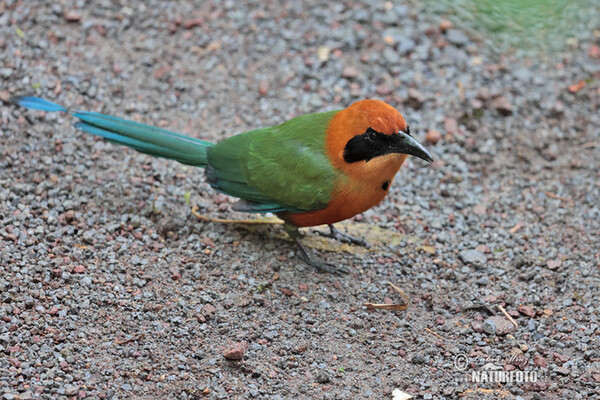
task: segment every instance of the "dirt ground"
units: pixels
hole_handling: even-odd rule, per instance
[[[600,268],[600,32],[587,32],[559,59],[527,59],[496,51],[457,25],[452,26],[417,3],[370,2],[158,1],[30,1],[0,0],[0,288],[0,394],[3,399],[310,399],[403,399],[401,391],[422,399],[597,399],[600,389],[599,300]],[[401,169],[384,203],[342,224],[340,229],[359,234],[372,243],[369,250],[318,238],[313,229],[306,229],[306,239],[325,261],[349,267],[351,274],[341,277],[319,273],[301,263],[279,225],[261,226],[205,222],[192,216],[192,207],[213,218],[240,219],[248,216],[230,211],[231,200],[207,187],[201,170],[134,152],[74,130],[69,116],[21,110],[7,103],[11,94],[34,93],[71,107],[107,113],[215,141],[249,129],[277,124],[302,113],[340,109],[362,98],[379,98],[401,110],[416,135],[437,158],[432,166],[413,158]],[[399,286],[411,302],[405,311],[371,310],[363,303],[401,303],[404,299],[389,283]],[[522,377],[511,382],[485,381],[486,372],[497,370]]]

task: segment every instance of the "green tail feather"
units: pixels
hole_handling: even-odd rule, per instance
[[[159,128],[97,113],[81,111],[71,112],[63,106],[35,96],[16,96],[11,99],[12,102],[26,108],[52,112],[66,112],[81,120],[75,124],[76,128],[88,133],[102,137],[114,143],[127,146],[144,153],[159,157],[172,159],[188,165],[204,167],[207,165],[207,150],[213,144],[208,142],[178,134]]]
[[[207,166],[207,149],[213,144],[208,142],[178,134],[159,128],[97,113],[89,112],[76,112],[72,114],[83,122],[75,123],[75,127],[81,130],[104,138],[112,142],[133,148],[138,151],[155,156],[174,160],[193,166]]]

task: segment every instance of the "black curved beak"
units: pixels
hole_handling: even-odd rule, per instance
[[[411,136],[401,131],[395,144],[397,148],[396,152],[410,155],[415,156],[424,160],[430,163],[434,161],[432,156],[426,148],[417,141]]]

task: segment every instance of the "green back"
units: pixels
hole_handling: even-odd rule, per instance
[[[275,127],[260,129],[246,132],[225,140],[209,148],[207,173],[208,181],[216,189],[228,194],[256,204],[256,211],[311,210],[324,208],[328,204],[335,179],[339,173],[333,168],[325,151],[325,134],[330,121],[337,111],[300,116]]]

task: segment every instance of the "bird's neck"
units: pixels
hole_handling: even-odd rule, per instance
[[[361,161],[353,163],[343,163],[338,164],[338,168],[351,180],[357,182],[365,181],[369,183],[382,181],[383,182],[392,180],[408,156],[404,154],[393,153],[374,158],[368,161]]]

